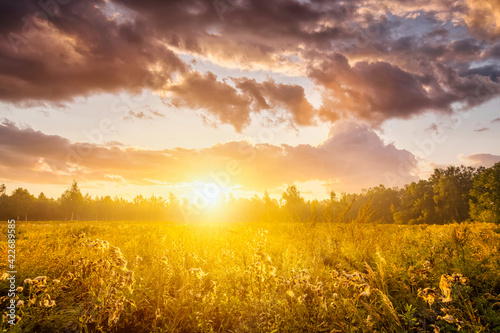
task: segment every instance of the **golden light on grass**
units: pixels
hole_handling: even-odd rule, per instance
[[[362,331],[416,331],[424,325],[438,327],[443,331],[460,328],[468,332],[484,322],[494,322],[500,296],[490,292],[498,282],[499,265],[479,264],[486,255],[498,261],[497,247],[500,240],[497,227],[490,224],[475,224],[466,245],[468,250],[461,255],[450,248],[453,226],[384,226],[369,224],[337,224],[312,226],[304,224],[283,223],[182,225],[157,222],[110,222],[29,223],[19,244],[24,250],[19,253],[19,282],[17,308],[25,332],[37,331],[42,326],[48,330],[83,325],[91,332],[98,331],[106,332],[121,331],[150,332],[162,327],[177,332],[238,331],[242,332],[301,331],[349,332],[354,324]],[[482,299],[483,307],[470,312],[470,307],[476,299]],[[469,288],[469,281],[483,281],[481,289]],[[469,276],[451,272],[469,270]],[[53,254],[49,257],[44,254],[50,249]],[[401,250],[412,246],[412,251]]]

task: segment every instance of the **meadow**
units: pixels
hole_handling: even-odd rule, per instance
[[[6,297],[0,298],[1,332],[455,332],[500,332],[500,226],[492,224],[480,223],[437,225],[395,225],[352,223],[270,223],[174,224],[158,222],[17,222],[16,258],[18,295],[18,323],[12,327],[6,321]],[[2,258],[7,258],[7,225],[2,223],[0,233]],[[0,284],[0,296],[7,295],[8,283],[4,279]],[[6,260],[2,260],[0,273],[7,270]]]

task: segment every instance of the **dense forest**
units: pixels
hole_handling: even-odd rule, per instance
[[[475,221],[500,223],[500,162],[490,168],[459,167],[451,166],[445,169],[436,169],[429,179],[411,183],[401,188],[387,188],[382,185],[364,190],[358,194],[350,194],[344,193],[337,195],[332,191],[329,199],[306,201],[294,185],[289,185],[280,200],[272,199],[267,192],[261,197],[256,195],[251,199],[228,197],[215,206],[199,205],[190,203],[185,199],[180,199],[171,193],[168,198],[154,195],[148,198],[138,195],[131,201],[116,197],[93,197],[82,194],[76,181],[57,199],[48,198],[42,192],[36,197],[23,188],[17,188],[8,196],[5,185],[0,185],[0,219],[38,220],[153,220],[188,222],[214,220],[221,221],[270,221],[287,220],[317,222],[346,222],[351,221],[408,224],[441,224],[471,220]]]

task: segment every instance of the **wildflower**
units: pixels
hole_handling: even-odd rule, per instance
[[[127,261],[123,258],[119,257],[121,258],[116,258],[115,262],[117,266],[122,268],[126,268],[127,264]]]
[[[47,277],[45,276],[39,276],[34,279],[32,280],[35,281],[37,282],[35,283],[45,283],[47,279]]]
[[[16,305],[16,307],[18,307],[19,308],[24,306],[24,301],[23,300],[19,300]]]
[[[260,248],[256,253],[256,255],[260,257],[263,262],[267,264],[272,265],[272,260],[270,256],[266,253],[264,253]]]
[[[434,329],[434,333],[440,333],[441,331],[439,327],[435,325],[429,325]]]
[[[449,280],[450,275],[443,274],[441,277],[439,287],[444,297],[443,298],[443,302],[448,302],[452,301],[451,294],[451,284]]]
[[[110,326],[114,324],[114,323],[118,321],[119,317],[119,313],[118,311],[114,311],[110,313],[108,320],[108,326]]]
[[[104,252],[103,251],[109,248],[109,242],[102,240],[96,239],[96,240],[91,242],[87,244],[87,247],[90,248]]]
[[[374,322],[372,320],[372,316],[370,315],[368,315],[366,319],[366,324],[369,329],[372,329],[374,325]]]
[[[114,324],[115,320],[118,320],[118,312],[114,311],[110,313],[108,319],[108,326],[110,326]]]
[[[7,273],[3,273],[0,278],[1,281],[5,280],[11,275]]]
[[[124,257],[119,248],[115,247],[110,247],[109,249],[111,258],[115,266],[121,267],[121,268],[125,269],[127,265],[127,262]]]
[[[461,283],[459,284],[465,285],[467,281],[467,279],[461,274],[454,273],[451,277],[454,283]]]
[[[437,319],[441,319],[446,321],[447,322],[451,324],[455,323],[455,319],[452,315],[448,314],[443,317],[439,316],[438,315]]]
[[[198,279],[202,279],[203,277],[207,275],[207,273],[203,272],[204,271],[200,268],[193,268],[189,270],[189,272],[195,274]]]
[[[50,298],[49,296],[48,299],[44,300],[43,305],[46,307],[52,307],[56,305],[55,301],[51,299]]]
[[[434,302],[436,297],[436,292],[434,289],[430,288],[424,288],[423,290],[421,289],[418,290],[418,296],[422,297],[431,307]]]
[[[33,281],[32,280],[28,278],[29,279],[25,279],[24,282],[24,284],[32,284]]]
[[[360,293],[360,296],[363,297],[369,297],[371,294],[371,289],[369,285],[366,285],[364,291]]]
[[[51,281],[55,284],[56,284],[60,283],[60,280],[56,279],[55,279]]]
[[[23,291],[23,287],[18,287],[17,289],[16,287],[16,292],[22,292]]]
[[[121,250],[117,247],[110,247],[109,250],[112,253],[110,254],[116,255],[122,256],[120,255],[122,255]]]
[[[109,249],[109,242],[104,240],[100,242],[102,243],[101,244],[104,249]]]

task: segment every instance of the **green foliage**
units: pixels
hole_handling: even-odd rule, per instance
[[[473,179],[479,170],[472,167],[457,167],[451,166],[444,170],[436,170],[429,180],[433,184],[434,199],[437,219],[446,223],[449,223],[454,221],[459,222],[466,221],[469,217],[469,206],[470,194],[473,184]]]
[[[379,221],[382,223],[394,223],[394,219],[393,215],[394,211],[399,209],[401,202],[399,190],[395,188],[387,188],[383,185],[379,185],[379,186],[371,188],[362,192],[362,195],[366,202],[370,202],[371,207],[374,211],[374,220]]]
[[[435,203],[433,199],[433,188],[431,182],[424,180],[422,180],[417,183],[414,182],[405,186],[404,190],[402,190],[400,207],[394,211],[394,219],[396,223],[406,224],[435,223],[437,222],[435,210]]]
[[[411,304],[406,304],[404,308],[404,312],[403,313],[399,315],[404,324],[407,329],[412,329],[418,325],[418,320],[416,316],[417,308],[415,307]]]
[[[500,223],[500,163],[497,163],[492,167],[485,170],[474,178],[473,187],[470,193],[472,197],[470,201],[471,207],[471,218],[477,221],[497,223]]]
[[[409,224],[418,224],[423,223],[430,224],[460,222],[466,221],[469,217],[469,210],[470,192],[472,188],[474,177],[482,172],[481,168],[477,169],[463,166],[457,167],[451,166],[446,169],[435,169],[433,175],[427,180],[422,180],[409,184],[402,190],[401,197],[401,202],[399,208],[394,209],[394,219],[396,223]]]

